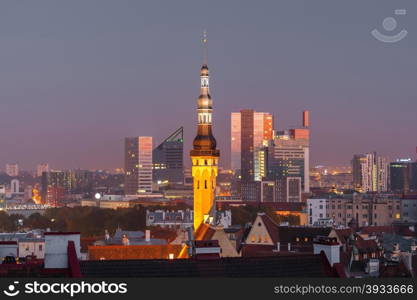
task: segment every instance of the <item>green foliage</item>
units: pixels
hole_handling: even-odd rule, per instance
[[[49,228],[53,231],[68,231],[81,232],[81,236],[95,236],[104,234],[106,228],[111,234],[119,227],[125,230],[145,230],[146,224],[146,209],[141,206],[136,206],[132,208],[121,208],[116,210],[110,209],[103,209],[95,207],[79,207],[71,208],[67,207],[47,209],[43,215],[37,213],[33,214],[27,218],[19,215],[7,215],[7,213],[0,211],[0,231],[13,232],[19,230],[18,220],[23,219],[23,227],[27,229],[45,229]]]
[[[274,210],[268,207],[262,206],[247,206],[231,207],[230,208],[232,215],[232,225],[244,225],[248,223],[252,223],[255,219],[258,213],[262,212],[269,216],[273,220],[278,224],[285,222],[289,222],[290,225],[300,225],[300,217],[292,215],[286,216],[277,215]]]
[[[4,232],[13,232],[17,231],[18,227],[17,221],[16,218],[12,218],[11,216],[7,215],[7,213],[3,211],[0,211],[0,230]]]

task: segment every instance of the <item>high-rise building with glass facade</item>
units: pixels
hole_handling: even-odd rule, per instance
[[[5,200],[6,190],[5,185],[0,185],[0,210],[4,210],[6,206],[6,198]]]
[[[124,187],[126,195],[135,195],[145,193],[152,193],[152,137],[144,136],[139,137],[125,138],[125,185]]]
[[[355,156],[354,154],[352,161],[351,160],[352,167],[353,187],[355,189],[360,190],[362,185],[362,165],[366,160],[366,156],[362,154],[356,154]]]
[[[42,203],[47,204],[54,206],[59,206],[61,205],[65,195],[72,193],[74,189],[75,185],[75,175],[73,171],[69,170],[59,171],[61,170],[53,170],[51,171],[42,173],[41,184],[42,189],[41,194]]]
[[[395,162],[391,162],[389,167],[390,181],[390,189],[392,192],[403,193],[407,194],[408,193],[413,193],[417,192],[417,162],[414,162],[410,159],[399,159]]]
[[[153,182],[160,184],[168,184],[172,183],[177,184],[182,184],[184,180],[183,167],[183,127],[180,127],[167,138],[159,145],[153,150]]]
[[[263,147],[265,141],[271,140],[273,137],[273,124],[274,122],[272,114],[263,112],[258,112],[249,109],[247,110],[242,110],[239,112],[233,112],[231,115],[231,167],[233,171],[241,170],[242,181],[246,181],[260,180],[261,165],[257,161],[259,154],[258,150]]]
[[[376,152],[371,152],[364,154],[354,155],[352,162],[353,182],[354,186],[358,191],[366,193],[369,192],[384,192],[388,191],[389,173],[389,167],[386,158],[377,155]]]
[[[310,188],[309,173],[309,143],[308,139],[296,139],[285,136],[277,136],[274,140],[268,147],[267,160],[267,180],[277,180],[286,182],[286,178],[291,177],[301,178],[301,191],[309,192]]]

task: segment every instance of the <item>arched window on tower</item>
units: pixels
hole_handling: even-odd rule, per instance
[[[200,189],[200,181],[198,179],[197,184],[197,189]]]
[[[204,183],[205,187],[204,185],[204,188],[207,189],[207,180],[205,180]]]

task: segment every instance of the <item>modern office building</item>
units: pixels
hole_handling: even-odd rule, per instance
[[[36,174],[37,177],[41,177],[44,172],[49,172],[49,164],[47,163],[42,163],[37,165]]]
[[[267,180],[286,180],[287,177],[292,177],[301,178],[301,191],[309,192],[310,188],[309,165],[309,144],[307,139],[294,139],[281,136],[278,136],[270,146],[268,146],[267,163]]]
[[[351,160],[352,168],[353,186],[355,190],[360,190],[362,186],[362,164],[366,162],[366,156],[362,154],[356,154],[355,156],[354,154],[352,161]]]
[[[395,162],[391,162],[389,166],[390,184],[390,191],[398,193],[413,193],[417,192],[417,162],[414,162],[410,159],[399,159]]]
[[[241,166],[241,113],[239,112],[232,112],[231,115],[231,169],[234,171],[240,170]]]
[[[41,182],[41,197],[42,203],[47,204],[54,206],[59,206],[65,195],[71,194],[74,188],[75,184],[75,176],[73,172],[69,170],[61,171],[57,170],[53,170],[48,172],[43,172]]]
[[[153,150],[153,182],[158,184],[168,184],[172,183],[177,184],[183,184],[184,180],[183,157],[183,145],[184,141],[183,136],[183,127],[180,127],[167,138],[158,146]]]
[[[376,152],[372,152],[362,155],[354,155],[352,160],[353,182],[354,186],[358,191],[366,193],[369,192],[384,192],[388,191],[389,169],[387,161],[385,158],[377,155]]]
[[[125,141],[125,195],[134,195],[152,192],[152,137],[144,136],[138,137],[126,138]]]
[[[301,202],[302,186],[302,178],[300,177],[293,177],[289,176],[291,177],[285,177],[282,179],[275,181],[277,182],[276,197],[277,202]]]
[[[19,165],[17,163],[14,163],[10,164],[6,164],[6,174],[11,177],[15,177],[19,176]]]
[[[6,189],[5,185],[0,185],[0,211],[5,209],[6,205],[6,197],[5,199],[6,193]]]
[[[20,191],[20,181],[17,179],[13,179],[10,184],[11,188],[11,193],[14,194],[18,194]]]
[[[272,114],[263,112],[258,112],[249,109],[231,113],[231,169],[235,171],[237,170],[241,170],[242,180],[247,181],[255,180],[256,151],[264,145],[264,141],[272,140],[273,136],[273,126],[274,122]],[[259,175],[256,180],[260,180]]]

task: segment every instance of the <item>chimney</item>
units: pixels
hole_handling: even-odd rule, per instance
[[[288,251],[291,251],[291,243],[288,243]]]
[[[280,242],[277,242],[277,251],[280,252]]]
[[[45,252],[44,265],[45,269],[64,269],[68,268],[68,245],[71,240],[75,249],[76,257],[80,258],[80,232],[44,232],[45,242]]]
[[[309,112],[308,110],[304,110],[303,113],[302,124],[304,128],[308,128],[309,126]]]
[[[150,242],[150,230],[146,230],[145,233],[145,240],[146,242]]]
[[[122,237],[122,243],[124,246],[128,246],[130,245],[130,241],[127,235],[124,234]]]
[[[340,263],[340,249],[341,245],[338,243],[336,238],[326,237],[320,236],[315,239],[313,244],[314,250],[314,254],[320,254],[321,251],[324,251],[325,254],[331,266],[332,266],[336,263]]]

